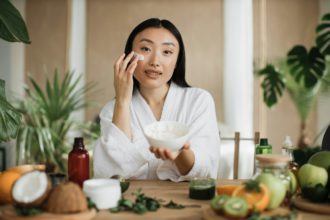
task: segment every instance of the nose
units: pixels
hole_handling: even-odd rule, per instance
[[[157,52],[155,51],[151,56],[149,61],[149,65],[153,67],[159,67],[160,65],[159,60],[159,56]]]

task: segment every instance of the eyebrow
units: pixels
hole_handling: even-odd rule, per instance
[[[142,39],[138,42],[143,42],[143,41],[153,44],[154,42],[152,40],[145,38]],[[171,42],[165,42],[161,44],[163,45],[167,45],[175,47],[175,44]]]

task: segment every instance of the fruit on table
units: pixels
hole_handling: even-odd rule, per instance
[[[257,181],[253,180],[246,183],[236,188],[232,195],[238,197],[244,198],[248,204],[248,207],[249,211],[257,210],[258,211],[263,211],[268,205],[270,198],[270,193],[268,189],[265,184],[261,183]]]
[[[327,184],[328,179],[328,175],[327,170],[322,167],[320,167],[310,164],[305,164],[299,169],[298,174],[298,178],[300,185],[302,188],[307,186],[309,187],[313,187],[318,184],[320,184],[324,186]]]
[[[216,188],[217,194],[219,195],[223,194],[231,196],[233,192],[239,185],[217,185]]]
[[[78,184],[76,184],[72,182],[65,182],[67,183],[62,183],[60,184],[55,188],[51,191],[47,204],[46,210],[51,213],[60,214],[81,212],[87,210],[87,202],[84,194]]]
[[[248,213],[248,205],[245,199],[238,197],[230,197],[225,203],[223,208],[225,216],[236,219],[239,218],[244,218]]]
[[[297,179],[293,172],[289,170],[290,181],[289,186],[289,191],[292,195],[293,194],[297,191],[297,187],[298,183],[297,184]]]
[[[322,167],[327,170],[330,166],[330,151],[322,151],[315,154],[309,158],[308,163],[317,166]]]
[[[40,207],[44,203],[48,196],[50,192],[52,187],[51,182],[49,178],[45,172],[37,171],[31,171],[33,172],[28,172],[19,177],[14,184],[12,188],[12,197],[16,206],[21,207]]]
[[[311,187],[306,186],[302,188],[302,193],[303,197],[313,202],[323,202],[327,201],[329,193],[328,189],[322,185],[320,184],[315,185],[317,186]]]
[[[270,197],[269,202],[267,208],[268,209],[274,209],[278,207],[280,207],[279,206],[285,197],[286,193],[286,185],[279,179],[274,176],[270,173],[262,173],[255,179],[261,183],[265,184],[268,189],[270,194],[269,199]]]
[[[212,199],[211,204],[212,209],[218,213],[221,214],[223,213],[223,210],[225,202],[230,198],[230,196],[223,194],[222,195],[218,195]]]
[[[14,171],[5,171],[0,174],[0,204],[3,204],[12,203],[13,201],[11,194],[12,187],[15,182],[21,175],[19,172],[12,170]]]

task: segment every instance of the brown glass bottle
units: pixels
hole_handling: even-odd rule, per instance
[[[83,182],[88,179],[89,179],[89,155],[87,150],[85,149],[82,137],[78,137],[74,139],[74,143],[73,148],[69,154],[68,163],[68,176],[69,180],[78,184],[82,187]]]

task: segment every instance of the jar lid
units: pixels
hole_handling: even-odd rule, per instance
[[[256,161],[257,159],[259,163],[264,164],[286,164],[290,161],[290,157],[289,157],[285,155],[267,154],[259,154],[261,155],[256,155]]]

